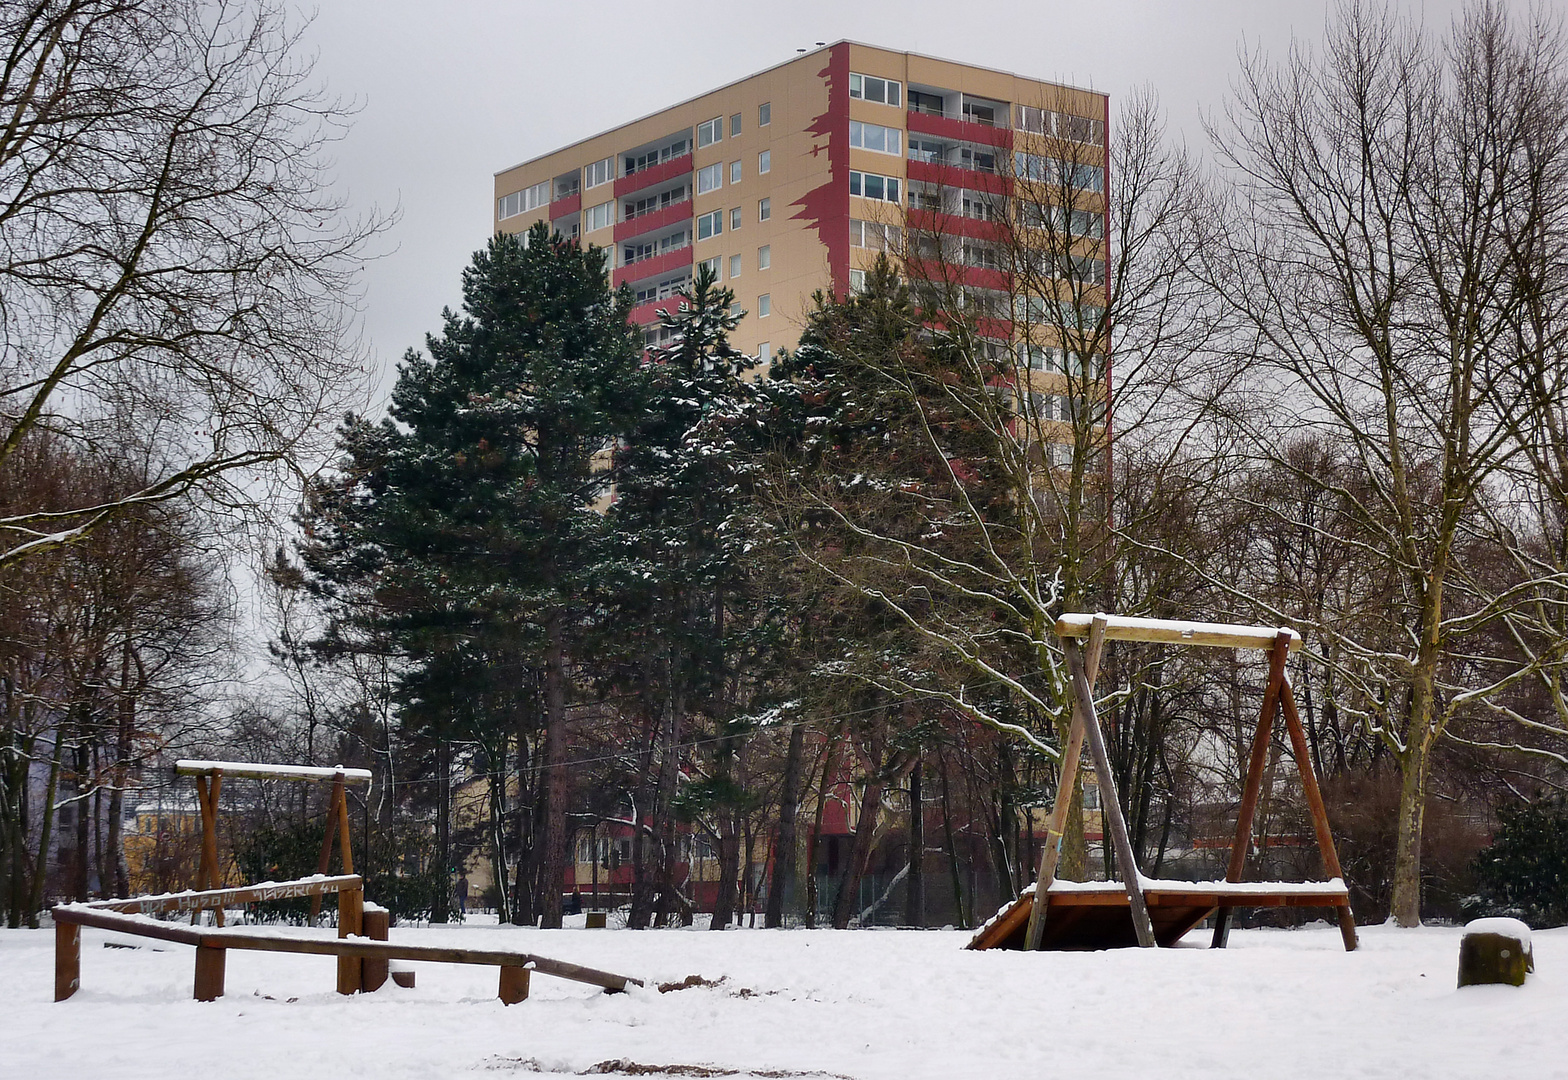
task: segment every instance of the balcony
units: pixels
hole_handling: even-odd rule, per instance
[[[693,246],[688,243],[679,248],[617,268],[612,272],[612,287],[618,287],[622,284],[660,276],[684,267],[690,267],[693,262]]]
[[[1009,291],[1012,287],[1011,275],[1007,271],[964,265],[958,262],[932,258],[913,258],[906,261],[910,280],[948,286],[1001,291]]]
[[[657,210],[643,213],[635,217],[616,223],[614,230],[614,239],[617,243],[638,236],[656,231],[684,221],[689,221],[692,216],[692,202],[688,197]]]
[[[1007,128],[994,126],[978,122],[954,119],[912,110],[907,115],[907,124],[909,132],[926,134],[948,139],[978,143],[1010,150],[1013,146],[1013,132]]]
[[[929,233],[940,236],[955,236],[999,242],[1007,242],[1012,232],[1006,222],[978,219],[958,214],[950,214],[928,209],[909,209],[906,214],[906,226],[909,230]]]
[[[615,180],[614,193],[615,198],[620,199],[668,180],[692,173],[692,155],[688,153],[651,167],[646,168]]]
[[[581,207],[581,193],[574,193],[570,195],[556,199],[549,204],[549,215],[551,220],[555,221],[564,218],[580,211]]]
[[[1010,177],[964,168],[959,166],[934,163],[917,159],[909,159],[906,164],[908,181],[920,181],[948,188],[961,188],[993,195],[1007,196],[1012,194],[1013,183]]]
[[[677,310],[683,298],[680,293],[666,298],[647,302],[633,308],[628,315],[628,322],[640,326],[649,326],[659,322],[658,312],[662,309],[673,313]]]

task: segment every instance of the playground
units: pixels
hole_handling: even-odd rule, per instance
[[[229,955],[226,994],[212,1003],[192,1000],[192,948],[85,927],[82,931],[82,987],[68,1002],[53,1002],[54,938],[52,931],[0,930],[0,1021],[7,1075],[20,1078],[323,1077],[425,1078],[647,1074],[648,1067],[691,1067],[654,1075],[892,1078],[1041,1077],[1548,1077],[1568,1075],[1568,929],[1535,934],[1536,971],[1524,986],[1455,987],[1459,930],[1362,927],[1360,948],[1348,954],[1331,923],[1295,931],[1234,929],[1227,950],[1209,950],[1202,934],[1192,947],[1074,952],[970,951],[965,931],[517,930],[473,922],[453,928],[393,928],[393,939],[430,947],[533,951],[641,979],[648,985],[615,995],[568,979],[535,977],[529,1001],[509,1008],[498,999],[495,967],[419,962],[413,990],[389,983],[371,994],[338,995],[334,957],[238,950]],[[658,991],[695,973],[713,984]],[[607,1061],[632,1067],[589,1072]]]

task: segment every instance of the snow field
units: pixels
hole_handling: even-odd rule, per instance
[[[328,957],[230,951],[226,996],[213,1004],[191,1001],[192,949],[84,928],[81,990],[65,1004],[52,1002],[53,931],[0,930],[0,1077],[10,1080],[173,1078],[484,1077],[574,1075],[614,1060],[675,1075],[884,1078],[1271,1077],[1568,1077],[1568,929],[1535,934],[1537,971],[1523,987],[1454,988],[1461,929],[1363,927],[1361,950],[1345,955],[1335,928],[1234,931],[1226,952],[1194,948],[1039,954],[962,951],[968,933],[879,931],[546,931],[471,925],[392,931],[394,939],[423,944],[518,948],[645,979],[651,987],[618,996],[535,973],[529,1001],[507,1009],[496,998],[497,969],[416,962],[418,986],[344,999],[333,992],[334,961]],[[694,974],[720,983],[661,994],[651,985]],[[105,941],[141,944],[136,949],[104,948]],[[636,1068],[592,1075],[648,1075]]]

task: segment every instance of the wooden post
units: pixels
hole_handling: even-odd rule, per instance
[[[1281,629],[1270,652],[1269,676],[1251,753],[1226,878],[1230,882],[1240,882],[1243,873],[1251,839],[1252,822],[1260,792],[1265,763],[1271,740],[1274,715],[1278,711],[1280,694],[1291,642],[1290,632]],[[1221,906],[1217,912],[1211,948],[1223,948],[1227,946],[1232,910],[1227,906]]]
[[[364,935],[372,940],[387,941],[389,934],[389,913],[387,909],[378,906],[366,905],[362,912],[362,926]],[[389,972],[389,960],[385,958],[367,958],[362,961],[362,990],[367,993],[376,991],[386,982]]]
[[[362,928],[363,898],[362,888],[341,891],[338,895],[339,907],[338,938],[360,934]],[[337,959],[337,993],[351,995],[362,989],[362,961],[360,957],[340,955]]]
[[[1327,817],[1326,809],[1310,758],[1310,752],[1294,699],[1288,672],[1283,678],[1280,693],[1283,714],[1297,764],[1326,875],[1330,878],[1344,878]],[[1353,914],[1348,903],[1337,907],[1338,922],[1346,951],[1354,951],[1359,943]]]
[[[58,922],[55,925],[55,1002],[66,1000],[78,990],[80,981],[80,925]]]
[[[346,799],[346,785],[344,775],[340,772],[334,782],[333,795],[338,825],[340,853],[343,874],[354,874],[349,815]]]
[[[1101,796],[1102,817],[1108,819],[1129,901],[1129,908],[1140,947],[1152,948],[1156,945],[1152,925],[1141,887],[1140,871],[1132,850],[1126,824],[1122,814],[1107,751],[1094,707],[1078,642],[1070,639],[1063,642],[1077,707],[1083,712],[1085,734],[1091,749]]]
[[[326,874],[329,868],[334,834],[339,823],[338,804],[343,795],[345,780],[340,772],[335,779],[325,822],[323,843],[318,858],[317,874]],[[311,915],[311,923],[314,924],[320,914],[321,898],[318,894],[312,898]],[[345,869],[345,873],[351,872]]]
[[[194,998],[200,1001],[212,1001],[224,995],[224,990],[226,959],[226,948],[197,945],[195,963]]]
[[[530,981],[530,971],[529,967],[504,965],[500,967],[498,996],[505,1005],[520,1003],[528,998]]]
[[[1083,716],[1076,706],[1072,709],[1068,738],[1061,761],[1058,789],[1048,821],[1046,841],[1042,850],[1024,948],[1030,951],[1040,950],[1048,909],[1046,894],[1054,880],[1067,820],[1070,813],[1073,795],[1076,789],[1085,729]],[[1085,665],[1086,679],[1092,689],[1096,680],[1102,652],[1107,618],[1097,614],[1091,624],[1086,647]]]
[[[218,864],[217,829],[218,804],[223,772],[214,768],[207,776],[196,776],[197,795],[203,830],[201,851],[196,884],[196,890],[220,888]],[[224,926],[225,915],[221,906],[214,910],[217,926]],[[193,925],[200,919],[200,910],[193,910],[191,921]]]

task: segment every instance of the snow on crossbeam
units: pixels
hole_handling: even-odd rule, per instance
[[[175,762],[176,775],[208,775],[219,771],[226,777],[268,779],[334,780],[340,777],[347,782],[369,782],[373,777],[369,769],[337,767],[321,767],[260,763],[181,759]]]
[[[1292,628],[1197,622],[1069,612],[1060,617],[1055,624],[1055,633],[1062,638],[1086,638],[1096,617],[1105,619],[1105,639],[1240,648],[1271,648],[1281,632],[1289,635],[1291,652],[1302,647],[1302,636]]]

